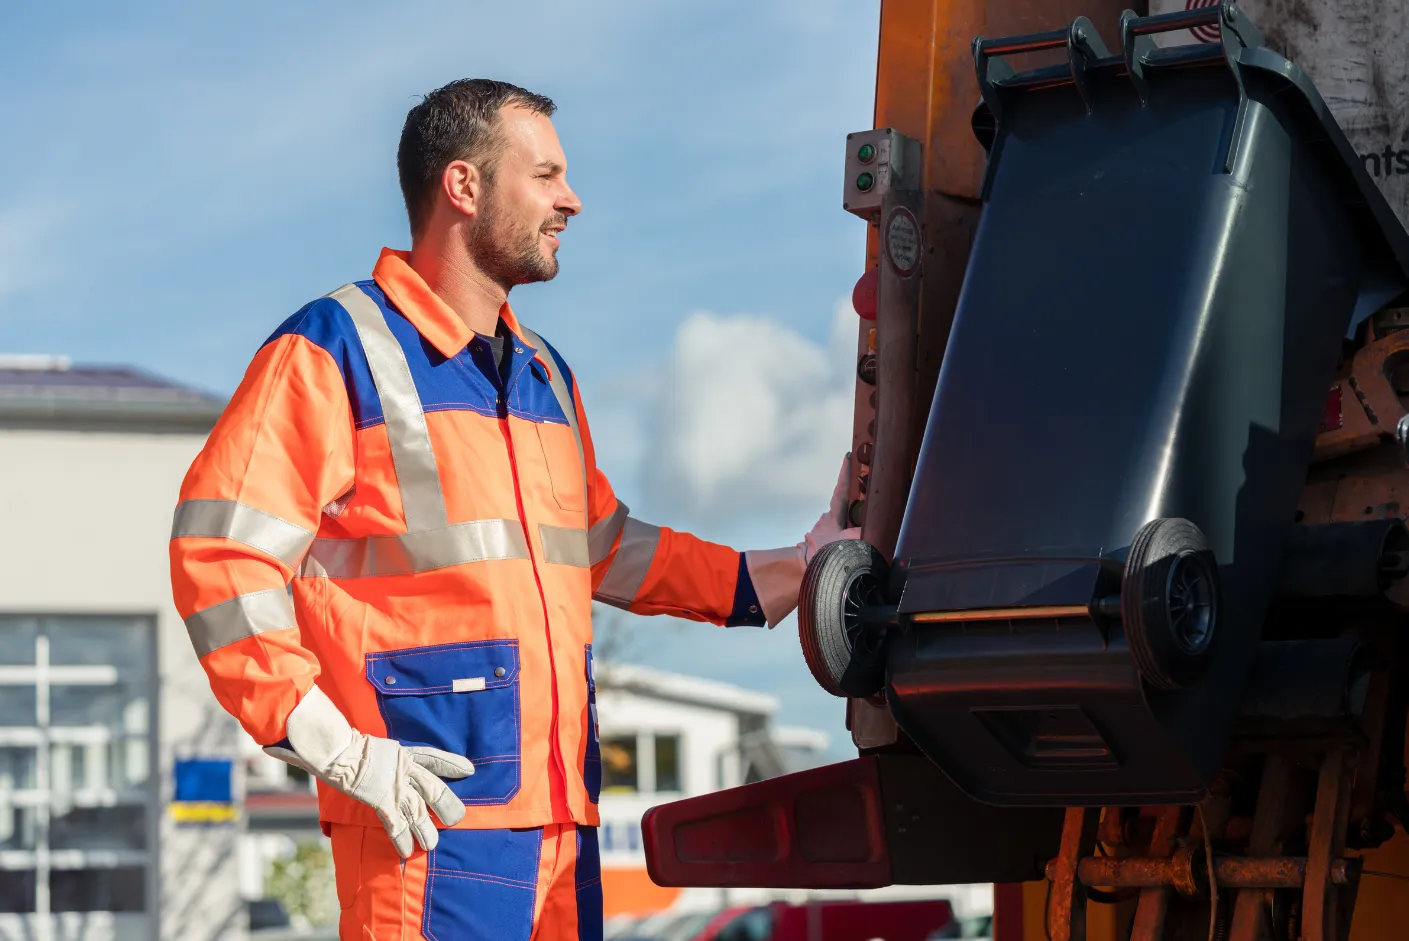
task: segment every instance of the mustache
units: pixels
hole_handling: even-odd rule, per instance
[[[555,227],[565,229],[569,218],[561,212],[545,220],[540,229],[540,231]]]

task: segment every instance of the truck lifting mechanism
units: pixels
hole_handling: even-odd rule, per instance
[[[922,0],[883,3],[876,129],[848,135],[842,207],[869,223],[868,267],[852,298],[860,316],[850,515],[863,537],[826,546],[808,566],[798,609],[802,653],[819,685],[844,701],[857,759],[651,809],[643,823],[651,876],[662,886],[854,887],[995,882],[995,939],[1338,941],[1403,937],[1409,902],[1405,737],[1409,698],[1409,539],[1399,498],[1409,474],[1409,233],[1311,78],[1231,2],[1149,16],[1094,0],[1083,17],[1060,1],[982,5]],[[996,24],[1027,27],[1004,39],[979,35]],[[952,46],[963,25],[972,45]]]

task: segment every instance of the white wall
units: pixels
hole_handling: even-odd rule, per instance
[[[239,728],[216,704],[171,601],[167,545],[180,482],[204,436],[23,431],[0,431],[0,611],[28,613],[115,613],[154,616],[157,622],[159,767],[163,812],[172,792],[171,766],[177,756],[234,756]],[[178,941],[239,938],[244,936],[235,830],[176,830],[163,813],[157,850],[160,873],[160,938]]]
[[[623,794],[603,793],[599,807],[602,817],[603,865],[612,868],[644,868],[645,858],[637,841],[635,850],[623,849],[618,833],[638,828],[642,816],[651,806],[681,797],[706,793],[738,783],[737,745],[740,732],[736,715],[719,709],[660,700],[631,692],[598,688],[598,715],[602,738],[619,734],[680,734],[681,791],[673,793]],[[642,762],[650,760],[650,755],[637,755]]]

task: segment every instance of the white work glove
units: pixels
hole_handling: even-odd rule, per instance
[[[300,768],[337,790],[373,808],[403,860],[414,853],[413,841],[429,852],[438,844],[438,831],[428,812],[432,810],[442,823],[451,827],[465,817],[465,807],[441,778],[460,779],[475,772],[470,760],[438,749],[404,746],[391,739],[369,736],[354,729],[320,689],[314,685],[294,709],[286,721],[286,736],[293,750],[272,746],[263,751]]]
[[[816,524],[797,545],[773,550],[751,550],[744,553],[747,567],[769,628],[773,628],[796,608],[802,580],[807,565],[824,545],[843,539],[860,539],[860,528],[845,528],[848,505],[847,496],[849,487],[851,455],[849,451],[844,457],[828,510],[820,516]]]

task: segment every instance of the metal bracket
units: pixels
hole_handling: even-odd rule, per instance
[[[1082,16],[1073,21],[1068,28],[1034,34],[989,40],[980,36],[974,39],[972,45],[978,82],[984,99],[997,120],[1001,122],[1000,83],[1017,75],[1003,56],[1043,51],[1065,47],[1072,78],[1089,114],[1092,108],[1090,89],[1085,73],[1089,66],[1111,55],[1095,27],[1087,17]]]
[[[1120,19],[1123,54],[1131,81],[1144,104],[1149,104],[1150,88],[1146,68],[1156,56],[1157,48],[1151,37],[1156,34],[1200,27],[1217,26],[1224,59],[1239,90],[1240,98],[1223,170],[1229,173],[1233,171],[1245,126],[1248,99],[1241,69],[1241,57],[1244,49],[1254,49],[1263,45],[1263,37],[1234,3],[1224,2],[1216,5],[1154,16],[1140,17],[1130,10],[1123,11]]]

